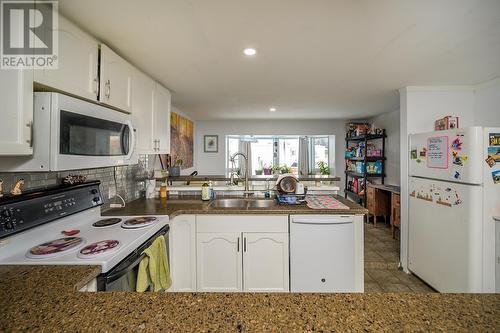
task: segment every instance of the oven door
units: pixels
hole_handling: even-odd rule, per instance
[[[135,144],[134,130],[130,120],[130,115],[95,104],[59,94],[54,94],[52,108],[52,136],[51,148],[54,158],[51,164],[53,170],[67,170],[133,164],[137,163],[134,152]]]
[[[168,257],[168,238],[169,226],[166,225],[137,249],[111,270],[109,272],[102,274],[97,277],[97,285],[98,291],[135,291],[139,264],[146,255],[142,253],[146,249],[153,243],[156,238],[162,235],[165,237],[167,252],[167,259]]]

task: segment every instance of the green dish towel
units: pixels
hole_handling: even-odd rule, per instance
[[[160,236],[155,239],[151,246],[147,248],[144,252],[146,256],[140,263],[138,273],[136,287],[136,292],[145,292],[151,285],[154,292],[170,288],[172,283],[169,270],[169,266],[164,236]]]

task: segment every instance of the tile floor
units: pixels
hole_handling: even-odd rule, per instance
[[[399,235],[397,234],[395,239],[393,239],[389,225],[384,223],[377,223],[377,228],[374,227],[372,223],[365,223],[365,292],[416,292],[431,293],[435,291],[414,275],[409,275],[398,269],[399,257]]]

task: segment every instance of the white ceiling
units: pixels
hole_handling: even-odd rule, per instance
[[[172,90],[174,105],[196,119],[275,118],[359,118],[397,109],[399,105],[398,88],[409,85],[433,85],[474,84],[500,76],[500,0],[338,0],[142,0],[59,0],[60,11],[121,54],[127,59]],[[244,58],[242,49],[249,46],[257,48],[259,53],[255,58]],[[277,106],[278,112],[268,112],[269,106]]]

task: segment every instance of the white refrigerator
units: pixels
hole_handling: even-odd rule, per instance
[[[417,134],[410,136],[409,189],[409,270],[440,292],[498,292],[500,287],[499,278],[498,236],[500,229],[495,221],[500,215],[500,128],[469,127],[468,128]]]

